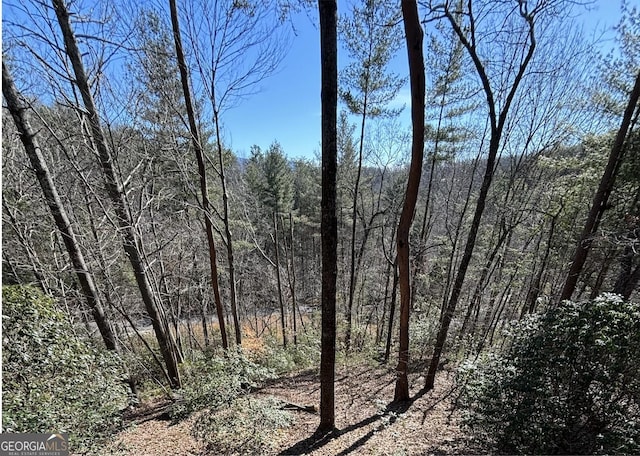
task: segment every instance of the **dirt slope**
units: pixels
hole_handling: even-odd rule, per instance
[[[483,452],[480,447],[464,437],[459,425],[459,413],[451,409],[458,391],[453,382],[453,374],[446,371],[440,372],[434,390],[424,393],[419,392],[423,381],[421,377],[412,376],[412,394],[418,394],[411,404],[400,406],[389,404],[393,396],[395,376],[392,370],[379,367],[340,367],[337,372],[336,393],[336,421],[340,432],[335,436],[318,441],[313,435],[319,423],[319,415],[300,410],[291,412],[295,418],[291,426],[273,434],[272,450],[269,454],[344,455],[348,454],[381,455],[470,454]],[[106,449],[109,454],[144,456],[197,455],[209,454],[189,433],[192,419],[173,425],[167,421],[153,419],[139,420],[137,424],[116,436]],[[251,394],[258,396],[271,396],[293,404],[318,406],[319,398],[319,382],[316,373],[302,373],[279,379]]]

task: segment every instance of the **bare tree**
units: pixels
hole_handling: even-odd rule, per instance
[[[284,55],[286,36],[282,33],[274,2],[224,0],[215,2],[204,0],[193,0],[186,3],[186,35],[190,41],[192,51],[193,65],[196,69],[194,76],[208,101],[207,112],[211,114],[215,141],[214,145],[216,156],[215,169],[220,181],[222,205],[219,215],[223,225],[221,231],[226,250],[231,312],[234,323],[236,343],[241,344],[241,329],[238,316],[237,282],[235,265],[233,236],[231,228],[231,206],[229,200],[228,179],[227,175],[228,161],[222,125],[225,110],[230,108],[257,90],[257,85],[276,70]]]
[[[53,5],[63,37],[66,53],[71,63],[75,77],[75,82],[80,92],[88,120],[91,134],[101,167],[107,191],[115,210],[125,252],[128,256],[147,312],[150,318],[169,376],[171,388],[180,388],[181,384],[173,337],[164,324],[155,293],[150,283],[142,251],[142,243],[135,231],[135,226],[129,212],[122,185],[115,170],[115,163],[104,134],[99,114],[95,105],[82,59],[70,21],[70,15],[63,0],[52,0]]]
[[[608,161],[593,199],[589,213],[576,248],[570,268],[560,296],[560,301],[570,299],[575,289],[578,279],[588,255],[593,239],[607,206],[608,199],[613,189],[618,171],[625,152],[625,144],[635,114],[636,120],[640,94],[640,71],[636,77],[622,120],[609,156]]]
[[[197,162],[200,185],[201,201],[205,225],[205,229],[209,252],[210,273],[218,321],[220,328],[223,348],[227,349],[228,345],[224,314],[219,288],[217,264],[217,254],[211,217],[204,152],[202,142],[197,124],[195,112],[192,101],[187,67],[183,49],[177,9],[175,0],[170,0],[170,9],[175,48],[187,113],[192,142]]]
[[[30,161],[43,192],[45,199],[60,233],[86,300],[107,349],[116,351],[118,347],[117,340],[103,307],[91,273],[88,268],[81,250],[76,239],[75,233],[52,178],[36,137],[36,133],[32,128],[27,115],[27,104],[16,89],[13,79],[4,60],[2,66],[2,87],[7,106],[13,118]]]
[[[447,336],[461,293],[466,274],[473,255],[477,236],[492,181],[504,130],[512,103],[536,48],[535,23],[536,17],[547,8],[554,8],[556,2],[519,2],[516,11],[509,7],[489,12],[490,6],[481,4],[479,12],[473,9],[478,4],[470,0],[465,11],[461,13],[447,1],[431,8],[434,12],[448,22],[464,47],[472,61],[486,98],[490,127],[490,137],[485,170],[463,254],[457,269],[451,293],[444,306],[433,354],[425,380],[425,389],[433,388],[436,373]],[[495,69],[499,72],[495,76],[489,71],[493,69],[482,60],[483,40],[478,28],[478,18],[506,13],[506,21],[512,29],[508,32],[505,28],[502,33],[509,33],[518,39],[516,48],[509,51],[502,50],[503,56],[496,51],[496,63],[501,62],[506,66]],[[505,60],[511,56],[517,56],[515,62]],[[517,26],[517,17],[522,21],[523,26]],[[505,71],[500,77],[500,70]]]

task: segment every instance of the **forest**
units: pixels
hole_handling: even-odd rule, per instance
[[[593,13],[591,0],[265,0],[72,1],[13,0],[2,3],[2,432],[68,434],[71,454],[377,454],[636,454],[640,452],[640,191],[640,6],[623,0],[610,41],[584,31],[577,19]],[[228,138],[248,135],[252,125],[231,132],[226,119],[278,75],[302,21],[314,27],[320,62],[320,84],[307,87],[321,100],[321,144],[301,157],[283,147],[275,130],[271,142],[236,151]]]

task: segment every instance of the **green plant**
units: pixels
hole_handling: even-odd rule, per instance
[[[606,294],[592,301],[576,303],[566,301],[546,314],[525,320],[513,328],[513,344],[505,354],[486,357],[480,365],[467,364],[461,368],[461,379],[466,385],[461,401],[467,409],[466,423],[479,436],[493,442],[499,452],[544,454],[624,454],[640,452],[640,315],[640,304],[623,301],[618,295]]]
[[[213,411],[205,411],[195,421],[192,430],[193,435],[204,442],[211,454],[265,454],[271,447],[274,442],[274,433],[279,429],[289,426],[293,419],[291,414],[281,409],[278,401],[273,398],[265,398],[253,399],[246,396],[235,400],[226,407]]]
[[[2,289],[3,303],[2,327],[3,331],[3,432],[66,432],[70,434],[71,446],[74,451],[86,451],[120,424],[120,411],[126,404],[126,389],[120,380],[122,376],[120,361],[114,355],[98,349],[88,341],[78,336],[64,314],[56,309],[53,301],[34,288],[18,286],[7,286]]]
[[[279,342],[274,339],[267,339],[264,350],[254,359],[257,363],[273,371],[278,374],[282,374],[306,369],[318,366],[320,359],[320,349],[318,337],[314,333],[308,334],[304,333],[298,336],[298,341],[297,345],[289,344],[284,348]]]
[[[176,403],[172,410],[172,419],[182,419],[197,410],[207,409],[214,410],[226,404],[230,404],[245,391],[263,381],[273,377],[272,371],[249,360],[241,350],[229,350],[226,357],[206,357],[204,353],[192,360],[183,364],[183,388],[181,392],[183,400]]]

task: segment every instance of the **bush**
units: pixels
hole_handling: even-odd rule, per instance
[[[120,423],[119,412],[126,404],[127,395],[124,385],[119,381],[122,376],[118,359],[112,354],[98,349],[88,341],[79,337],[63,313],[55,309],[53,301],[34,288],[17,286],[9,286],[2,289],[3,303],[2,327],[3,331],[3,432],[69,432],[73,451],[85,451]]]
[[[266,454],[275,442],[274,434],[278,429],[289,426],[292,421],[291,414],[280,409],[279,402],[273,398],[259,399],[251,399],[247,397],[237,399],[226,407],[218,410],[214,413],[210,411],[206,411],[198,417],[194,423],[192,430],[193,435],[204,442],[211,454]]]
[[[494,443],[498,452],[541,454],[622,454],[640,453],[640,307],[638,303],[624,302],[618,295],[606,294],[590,302],[578,303],[566,302],[544,315],[526,320],[515,327],[513,344],[505,355],[488,357],[480,367],[468,364],[461,369],[462,379],[466,384],[461,403],[467,407],[466,423],[481,438]]]
[[[261,353],[257,353],[254,357],[256,362],[278,374],[283,374],[318,366],[320,361],[320,346],[319,341],[315,334],[307,334],[305,333],[298,336],[298,344],[294,345],[291,341],[285,349],[281,343],[274,339],[268,339],[264,349]]]
[[[183,399],[172,408],[172,419],[182,419],[197,410],[208,409],[214,410],[226,404],[230,404],[239,396],[250,388],[255,387],[257,383],[273,377],[272,371],[256,364],[248,359],[241,350],[235,351],[229,350],[226,357],[208,357],[204,354],[193,360],[183,364],[183,388],[181,392]]]

